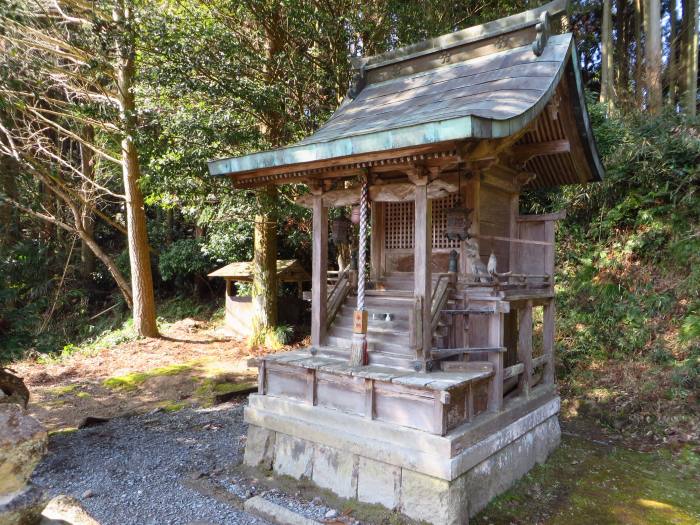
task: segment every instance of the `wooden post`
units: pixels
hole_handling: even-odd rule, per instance
[[[519,237],[517,218],[519,214],[519,194],[512,194],[510,197],[509,224],[509,237],[514,239]],[[516,273],[518,272],[517,266],[518,248],[517,243],[509,242],[509,259],[507,267],[509,271]]]
[[[311,342],[313,347],[318,347],[325,344],[326,334],[327,302],[327,269],[328,247],[328,209],[323,205],[322,195],[319,189],[313,196],[312,267],[312,299]]]
[[[524,365],[524,370],[519,379],[518,387],[520,392],[526,396],[529,396],[532,376],[532,337],[533,331],[532,320],[532,301],[527,301],[524,307],[518,310],[518,329],[519,333],[518,340],[518,359]]]
[[[472,210],[471,215],[471,226],[468,232],[472,235],[478,235],[480,231],[480,176],[477,172],[471,176],[465,185],[464,203],[466,207]],[[460,273],[467,273],[466,240],[460,243]]]
[[[420,350],[417,359],[425,362],[430,353],[432,342],[431,317],[431,250],[432,241],[431,206],[428,196],[427,186],[428,180],[427,176],[415,177],[415,221],[414,230],[415,234],[414,241],[414,296],[421,298],[422,312],[422,341],[417,341],[417,346]]]
[[[383,257],[384,237],[384,220],[385,203],[381,202],[372,202],[371,207],[371,228],[370,265],[370,277],[372,281],[377,282],[382,278],[384,271]]]
[[[554,290],[554,268],[555,256],[554,252],[555,230],[556,220],[546,220],[544,223],[544,240],[549,243],[551,243],[551,245],[544,246],[544,273],[549,275],[550,288]]]
[[[489,381],[487,408],[490,412],[497,412],[501,410],[503,405],[503,352],[488,352],[488,361],[493,364],[494,374],[490,382]],[[502,347],[503,339],[503,313],[493,313],[488,316],[488,347]]]
[[[552,299],[544,305],[543,318],[543,348],[545,360],[543,375],[543,384],[554,384],[555,380],[555,361],[554,348],[555,326],[555,304],[554,299]]]

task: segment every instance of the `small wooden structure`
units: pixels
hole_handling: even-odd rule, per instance
[[[225,324],[234,334],[244,338],[252,334],[252,324],[253,306],[250,296],[237,296],[235,286],[236,282],[251,283],[253,278],[252,262],[234,262],[212,272],[207,276],[224,278],[226,282],[225,303]],[[277,260],[277,278],[279,283],[297,283],[298,298],[290,297],[281,298],[278,302],[278,318],[282,323],[295,324],[299,320],[303,305],[301,301],[303,290],[303,283],[311,281],[310,277],[306,271],[296,259]]]
[[[378,56],[356,60],[354,82],[345,101],[325,125],[298,144],[277,150],[210,162],[210,174],[229,177],[237,188],[252,188],[273,183],[305,182],[312,192],[299,203],[313,209],[312,348],[261,359],[259,389],[245,412],[251,427],[246,453],[247,464],[265,463],[280,474],[307,477],[342,496],[398,508],[412,518],[438,524],[461,524],[548,454],[559,443],[558,400],[554,383],[554,231],[563,214],[521,215],[518,198],[524,190],[599,181],[603,175],[586,110],[574,41],[566,26],[566,0],[557,0],[530,11],[419,43]],[[360,256],[357,275],[342,271],[328,284],[328,208],[360,203]],[[468,239],[446,234],[449,217],[466,211],[470,214],[451,223],[470,224]],[[369,247],[369,261],[363,261],[363,248]]]

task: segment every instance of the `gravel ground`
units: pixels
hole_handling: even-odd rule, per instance
[[[33,479],[35,484],[44,488],[50,495],[65,494],[76,497],[102,525],[191,524],[214,524],[269,525],[265,521],[241,511],[241,499],[221,486],[216,476],[225,476],[224,471],[240,462],[244,447],[246,427],[242,420],[243,400],[209,409],[186,409],[173,413],[158,412],[145,415],[114,419],[102,425],[66,434],[53,435],[50,441],[49,454],[35,472]]]

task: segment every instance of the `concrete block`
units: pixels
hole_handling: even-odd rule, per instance
[[[253,425],[249,425],[244,456],[244,464],[254,467],[260,467],[270,470],[272,466],[274,456],[275,432]]]
[[[358,501],[375,504],[380,504],[389,509],[394,509],[398,507],[400,502],[401,474],[401,468],[363,457],[359,457],[359,461],[357,495]]]
[[[316,444],[314,451],[312,480],[319,486],[330,490],[340,497],[349,499],[357,497],[358,463],[358,458],[356,455],[333,448]]]
[[[436,525],[462,525],[468,522],[468,495],[465,489],[465,481],[463,477],[452,482],[418,473],[404,468],[401,474],[401,499],[400,509],[405,515],[419,521],[423,521]]]
[[[256,515],[272,523],[280,525],[321,525],[320,523],[293,512],[286,508],[264,499],[261,495],[246,500],[244,504],[244,510],[249,513]]]
[[[305,440],[280,433],[277,433],[275,440],[274,469],[275,473],[282,475],[288,475],[296,479],[310,479],[312,475],[314,451],[314,443]]]
[[[476,466],[461,477],[464,481],[464,489],[469,495],[469,515],[474,516],[487,505],[489,501],[507,490],[518,480],[527,473],[538,462],[543,462],[559,444],[560,432],[557,416],[553,416]]]

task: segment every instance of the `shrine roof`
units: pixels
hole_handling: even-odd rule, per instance
[[[587,174],[557,181],[561,183],[602,179],[602,171],[588,121],[573,38],[570,33],[551,35],[538,56],[533,50],[533,41],[537,36],[536,24],[545,10],[549,15],[564,12],[567,0],[556,0],[539,8],[422,42],[384,54],[359,60],[356,64],[358,76],[346,99],[326,123],[313,134],[294,145],[269,151],[209,162],[209,174],[237,176],[253,172],[292,171],[343,162],[387,151],[410,151],[417,148],[470,139],[499,139],[518,133],[537,117],[552,98],[562,79],[568,72],[572,104],[580,141],[586,151]]]
[[[245,261],[231,263],[208,274],[208,277],[221,277],[232,280],[239,281],[252,281],[253,275],[253,265],[252,261]],[[301,265],[296,259],[286,260],[281,260],[277,259],[277,277],[282,281],[296,282],[299,281],[311,281],[310,277]]]

